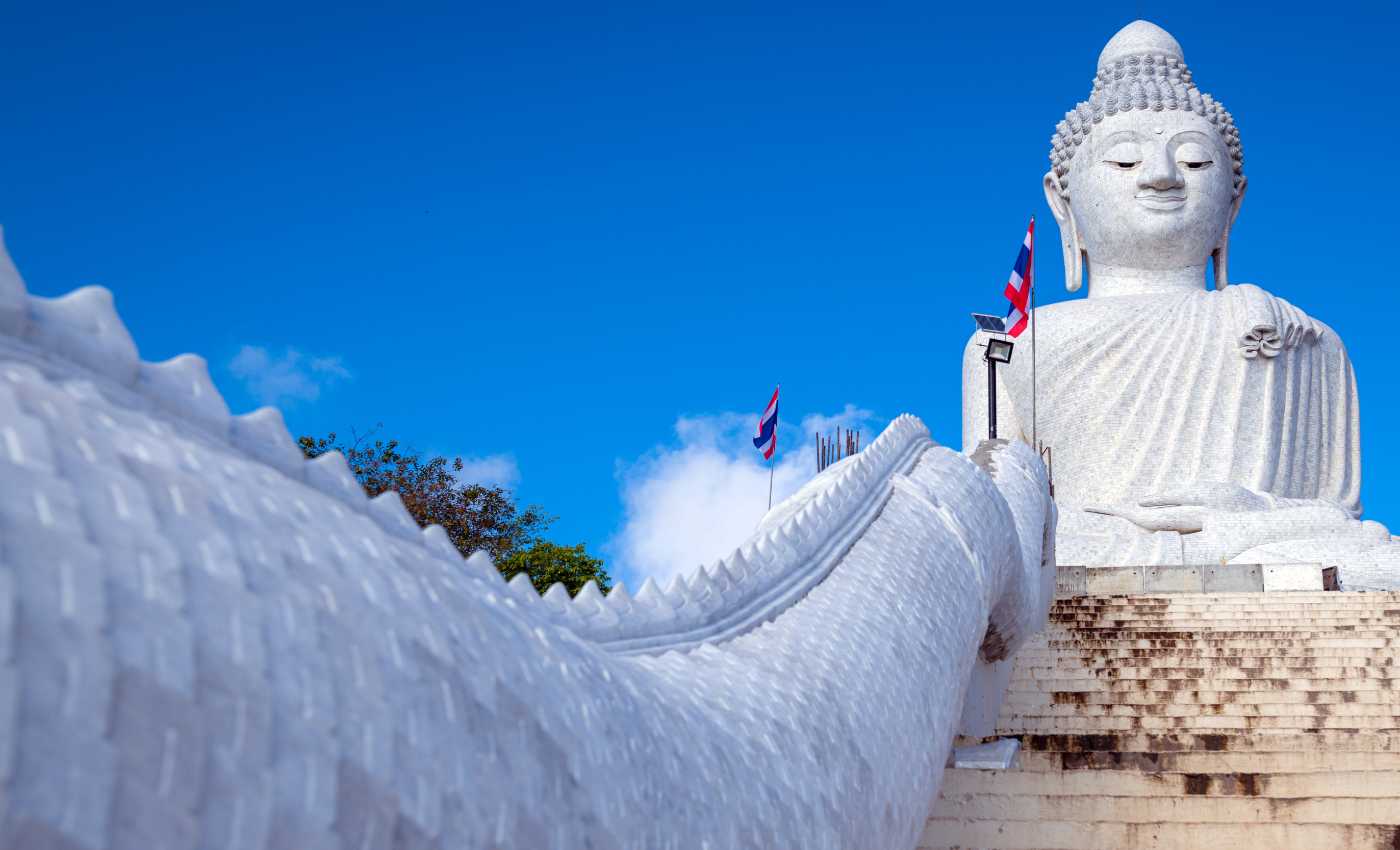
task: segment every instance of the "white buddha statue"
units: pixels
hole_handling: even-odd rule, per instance
[[[1044,177],[1045,196],[1059,225],[1069,291],[1087,284],[1089,297],[1038,308],[1036,437],[1051,448],[1060,518],[1056,558],[1067,565],[1308,561],[1362,563],[1357,576],[1400,566],[1384,526],[1355,519],[1360,515],[1359,415],[1355,378],[1343,344],[1332,329],[1256,286],[1229,282],[1229,235],[1246,193],[1241,144],[1230,112],[1196,88],[1176,39],[1154,24],[1137,20],[1116,34],[1101,54],[1090,98],[1067,114],[1053,138],[1050,170]],[[999,368],[998,434],[1032,440],[1032,360],[1029,334],[1021,336],[1012,362]],[[988,434],[983,334],[970,340],[964,355],[964,444],[970,447]],[[1213,265],[1214,290],[1207,290],[1207,263]]]

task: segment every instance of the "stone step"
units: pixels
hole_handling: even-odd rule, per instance
[[[1053,618],[1066,615],[1123,613],[1132,616],[1155,616],[1171,612],[1181,612],[1205,614],[1236,613],[1252,616],[1261,612],[1284,612],[1326,616],[1357,613],[1369,616],[1400,616],[1390,612],[1400,611],[1400,599],[1341,601],[1317,599],[1292,599],[1204,600],[1194,596],[1146,604],[1114,598],[1107,598],[1090,602],[1061,601],[1050,608],[1049,616]]]
[[[1061,597],[1056,599],[1050,611],[1059,611],[1064,608],[1111,608],[1116,605],[1131,608],[1154,608],[1161,605],[1170,608],[1182,605],[1328,605],[1332,606],[1351,605],[1392,605],[1400,609],[1400,591],[1367,592],[1307,591],[1290,591],[1285,594],[1272,594],[1268,592],[1241,592],[1232,595],[1214,591],[1209,594],[1117,594],[1094,597]]]
[[[1159,627],[1050,630],[1032,637],[1030,643],[1043,645],[1051,641],[1120,641],[1143,640],[1211,640],[1250,639],[1261,641],[1306,641],[1320,639],[1394,639],[1400,631],[1400,624],[1383,628],[1361,627],[1350,629],[1313,629],[1300,626],[1292,629],[1228,628],[1197,627],[1193,628],[1163,628]]]
[[[1285,619],[1291,617],[1302,619],[1314,618],[1333,619],[1365,618],[1380,621],[1393,621],[1400,618],[1400,604],[1369,606],[1336,606],[1314,605],[1266,606],[1249,605],[1175,606],[1155,608],[1131,607],[1058,608],[1049,611],[1048,620],[1053,625],[1085,619],[1167,619],[1175,617],[1196,618],[1205,620],[1226,619]]]
[[[1353,752],[1322,749],[1309,751],[1277,752],[1139,752],[1123,751],[1101,752],[1042,752],[1023,749],[1018,756],[1018,770],[1055,773],[1080,770],[1194,773],[1257,773],[1390,771],[1400,775],[1400,752]]]
[[[947,820],[929,820],[917,846],[921,850],[973,850],[1124,850],[1128,848],[1151,848],[1155,850],[1260,850],[1324,850],[1331,847],[1352,850],[1390,850],[1400,846],[1400,827],[1385,825],[1358,825],[1279,823],[1088,823],[1068,821],[1007,822]]]
[[[1176,733],[1018,734],[1023,752],[1085,753],[1089,752],[1192,753],[1315,753],[1400,753],[1400,733],[1322,731],[1303,735],[1287,733],[1275,734],[1264,732]]]
[[[1254,705],[1288,705],[1311,704],[1329,706],[1340,704],[1360,704],[1386,706],[1400,715],[1400,694],[1390,691],[1371,691],[1337,690],[1311,692],[1299,690],[1237,692],[1210,690],[1146,691],[1115,692],[1103,690],[1027,690],[1013,689],[1007,693],[1003,705],[1030,706],[1057,704],[1088,705],[1160,705],[1177,704],[1194,706],[1198,712],[1202,706],[1225,704]]]
[[[1218,609],[1210,611],[1164,610],[1156,612],[1066,612],[1050,615],[1048,621],[1050,628],[1073,627],[1096,622],[1116,623],[1122,621],[1137,621],[1161,623],[1188,620],[1212,623],[1241,620],[1250,622],[1261,621],[1286,622],[1290,620],[1300,623],[1313,622],[1346,624],[1359,621],[1365,621],[1377,626],[1392,625],[1400,621],[1400,616],[1383,613],[1397,609],[1352,610],[1298,608],[1273,610]]]
[[[1009,686],[1017,690],[1046,689],[1035,682],[1067,680],[1085,683],[1100,682],[1136,682],[1141,680],[1182,681],[1181,690],[1232,690],[1243,679],[1257,678],[1275,680],[1307,677],[1318,680],[1332,680],[1339,686],[1354,681],[1373,681],[1390,683],[1389,690],[1396,690],[1395,675],[1367,675],[1378,673],[1390,674],[1397,668],[1333,667],[1264,668],[1241,665],[1229,666],[1208,666],[1210,661],[1203,661],[1204,666],[1190,668],[1170,666],[1139,666],[1131,668],[1088,668],[1068,664],[1054,667],[1039,667],[1016,669]],[[1051,690],[1076,690],[1056,685]]]
[[[1344,635],[1359,632],[1393,636],[1400,624],[1400,620],[1389,622],[1379,622],[1365,618],[1338,618],[1327,622],[1299,616],[1292,621],[1272,618],[1247,619],[1243,618],[1209,621],[1198,618],[1152,619],[1148,618],[1088,620],[1076,623],[1063,623],[1051,625],[1045,634],[1070,635],[1105,636],[1146,632],[1168,636],[1172,633],[1189,632],[1245,632],[1282,637],[1292,633]]]
[[[1082,619],[1166,619],[1174,617],[1198,618],[1207,620],[1244,618],[1283,619],[1288,617],[1333,619],[1364,618],[1381,621],[1393,621],[1400,618],[1400,607],[1393,605],[1357,606],[1292,605],[1288,606],[1214,605],[1210,606],[1175,606],[1155,608],[1131,607],[1059,608],[1050,610],[1048,617],[1050,623],[1072,622]]]
[[[1385,691],[1400,690],[1400,680],[1372,678],[1366,679],[1300,679],[1255,677],[1228,679],[1217,679],[1204,683],[1200,680],[1143,678],[1131,679],[1096,677],[1089,678],[1017,678],[1012,681],[1012,691],[1026,693],[1075,691],[1113,693],[1119,694],[1152,692],[1165,693],[1202,690],[1231,693],[1296,691],[1306,693],[1326,693],[1340,691]]]
[[[985,795],[1060,797],[1094,796],[1117,797],[1245,797],[1286,799],[1315,798],[1365,799],[1370,798],[1394,798],[1393,802],[1400,805],[1400,771],[1340,771],[1269,773],[1222,770],[1199,772],[1152,772],[1092,770],[1067,771],[1059,775],[1021,769],[999,770],[950,769],[945,772],[941,793],[948,799]]]
[[[1263,659],[1210,658],[1169,661],[1161,659],[1133,659],[1134,667],[1098,666],[1046,659],[1043,666],[1016,668],[1011,679],[1011,687],[1020,687],[1021,683],[1052,679],[1118,680],[1151,679],[1173,679],[1192,680],[1195,684],[1181,689],[1194,690],[1222,690],[1229,689],[1216,684],[1254,676],[1274,679],[1307,676],[1312,678],[1341,680],[1360,679],[1366,675],[1360,672],[1393,674],[1397,668],[1387,666],[1367,668],[1360,665],[1360,659],[1318,659],[1318,664],[1288,667],[1299,659]],[[1346,661],[1351,666],[1327,667],[1335,661]],[[1373,678],[1394,680],[1394,674]],[[1261,666],[1260,662],[1284,662]]]
[[[1147,602],[1116,598],[1060,599],[1050,609],[1052,615],[1065,612],[1098,611],[1113,611],[1117,610],[1143,612],[1186,610],[1214,611],[1219,610],[1241,610],[1248,611],[1271,610],[1352,610],[1391,611],[1400,610],[1400,598],[1363,595],[1355,598],[1324,598],[1286,597],[1259,598],[1244,600],[1203,600],[1197,596],[1155,599]]]
[[[1128,630],[1177,630],[1188,629],[1277,631],[1288,632],[1299,630],[1325,631],[1341,629],[1352,630],[1357,627],[1380,631],[1392,630],[1400,626],[1400,618],[1381,619],[1362,616],[1319,617],[1305,613],[1264,617],[1247,617],[1235,615],[1217,618],[1207,618],[1198,616],[1150,617],[1114,617],[1086,618],[1047,624],[1048,632],[1071,632],[1109,629]]]
[[[1123,657],[1132,658],[1131,653],[1209,653],[1213,655],[1229,655],[1243,653],[1296,653],[1297,658],[1343,653],[1357,654],[1354,650],[1364,650],[1365,657],[1388,658],[1392,660],[1400,656],[1400,647],[1386,646],[1356,646],[1376,639],[1361,637],[1357,639],[1317,640],[1294,647],[1294,641],[1277,641],[1253,639],[1249,637],[1227,637],[1220,640],[1185,639],[1117,640],[1053,640],[1046,646],[1027,646],[1020,652],[1032,656],[1045,654],[1092,658],[1105,654],[1122,653]]]
[[[1053,718],[1070,717],[1086,719],[1151,717],[1174,718],[1212,718],[1233,717],[1256,718],[1278,717],[1317,718],[1389,718],[1391,726],[1400,727],[1400,713],[1394,703],[1362,703],[1358,702],[1327,704],[1302,702],[1298,703],[1239,703],[1233,702],[1213,703],[1093,703],[1059,702],[1038,704],[1018,702],[1004,704],[1001,716],[1021,718]]]
[[[1337,614],[1321,616],[1317,614],[1299,611],[1271,613],[1267,616],[1235,614],[1208,616],[1196,614],[1178,614],[1154,616],[1133,615],[1066,617],[1050,621],[1048,629],[1059,631],[1106,629],[1180,629],[1184,628],[1241,629],[1290,631],[1294,629],[1324,630],[1355,627],[1363,627],[1379,630],[1400,628],[1400,618]]]
[[[1219,613],[1235,613],[1252,616],[1264,612],[1305,613],[1311,615],[1333,616],[1339,613],[1384,617],[1389,616],[1400,617],[1400,600],[1361,602],[1308,602],[1297,600],[1254,600],[1235,602],[1202,602],[1184,598],[1167,604],[1145,604],[1110,602],[1103,604],[1057,604],[1050,609],[1049,614],[1052,619],[1063,616],[1124,614],[1146,616],[1185,612],[1212,615]]]
[[[1283,604],[1316,604],[1339,605],[1400,603],[1400,591],[1367,592],[1294,591],[1285,593],[1177,593],[1077,596],[1060,595],[1054,600],[1053,607],[1135,606],[1140,607],[1217,604],[1252,604],[1261,606]]]
[[[1288,730],[1301,733],[1313,730],[1354,731],[1400,731],[1400,717],[1393,715],[1346,715],[1324,716],[1286,715],[1245,716],[1236,714],[1202,715],[1198,713],[1190,716],[1038,716],[1030,714],[1001,714],[997,721],[998,733],[1005,735],[1040,733],[1076,734],[1179,731],[1190,732]]]
[[[1378,649],[1373,652],[1354,647],[1312,647],[1302,648],[1241,645],[1218,647],[1176,647],[1168,646],[1147,648],[1131,646],[1127,647],[1024,647],[1016,656],[1018,663],[1028,663],[1036,659],[1059,658],[1078,659],[1099,664],[1146,658],[1210,658],[1219,659],[1237,657],[1317,659],[1328,658],[1362,658],[1372,661],[1372,667],[1378,661],[1389,661],[1393,666],[1400,653],[1390,648]]]
[[[1158,636],[1169,637],[1175,634],[1187,633],[1204,634],[1213,632],[1230,633],[1248,633],[1285,639],[1292,634],[1335,636],[1346,636],[1358,633],[1393,637],[1400,626],[1400,621],[1385,623],[1368,621],[1364,618],[1351,618],[1322,622],[1300,617],[1291,621],[1272,619],[1249,620],[1240,618],[1210,622],[1196,618],[1183,618],[1168,620],[1131,619],[1090,621],[1051,625],[1037,637],[1067,637]]]
[[[1257,676],[1269,678],[1374,678],[1383,679],[1400,678],[1400,666],[1372,666],[1362,663],[1367,659],[1341,659],[1349,663],[1341,666],[1302,664],[1300,659],[1260,659],[1263,663],[1247,667],[1215,665],[1218,659],[1201,659],[1202,667],[1177,667],[1175,663],[1158,666],[1140,663],[1151,659],[1135,660],[1133,667],[1116,667],[1100,669],[1086,669],[1083,665],[1068,661],[1054,665],[1017,666],[1012,679],[1076,678],[1105,678],[1130,679],[1157,678],[1194,679],[1204,680],[1247,678]],[[1319,659],[1333,662],[1339,659]]]
[[[1056,602],[1048,629],[1028,641],[1015,657],[1011,681],[996,725],[1001,735],[1017,736],[1022,744],[1018,769],[1007,771],[948,771],[920,847],[1180,849],[1400,847],[1400,641],[1400,594],[1303,593],[1080,597]]]
[[[1196,617],[1162,617],[1086,618],[1081,620],[1052,623],[1050,629],[1061,632],[1128,631],[1186,631],[1215,630],[1291,632],[1297,630],[1313,632],[1370,630],[1375,631],[1392,631],[1400,626],[1400,620],[1379,620],[1375,618],[1358,617],[1316,618],[1303,614],[1291,618],[1285,617],[1252,618],[1238,617],[1211,619]]]
[[[1386,637],[1354,636],[1344,633],[1299,640],[1277,639],[1243,636],[1201,637],[1199,633],[1183,633],[1176,637],[1123,637],[1077,636],[1051,637],[1027,644],[1024,649],[1040,651],[1051,650],[1124,650],[1128,649],[1151,650],[1184,649],[1210,650],[1219,649],[1262,649],[1305,650],[1311,648],[1324,649],[1350,649],[1386,657],[1396,657],[1400,650],[1400,645],[1384,642],[1392,640]]]
[[[1254,604],[1320,602],[1335,604],[1363,602],[1400,602],[1400,591],[1370,591],[1346,592],[1312,590],[1281,592],[1243,592],[1164,593],[1108,594],[1085,596],[1058,596],[1054,602],[1055,607],[1066,605],[1110,605],[1114,604],[1143,605],[1197,604],[1214,603]]]
[[[1051,618],[1047,626],[1053,629],[1066,629],[1104,627],[1134,627],[1138,624],[1178,627],[1183,623],[1196,623],[1202,626],[1219,627],[1233,623],[1257,624],[1272,624],[1279,628],[1287,628],[1290,621],[1296,628],[1312,625],[1326,628],[1362,624],[1375,628],[1392,628],[1400,624],[1400,617],[1382,616],[1367,613],[1317,612],[1298,610],[1269,612],[1215,612],[1211,613],[1183,612],[1148,614],[1117,613],[1113,614],[1058,615]]]
[[[1290,594],[1286,596],[1226,600],[1222,599],[1211,600],[1197,595],[1186,595],[1156,598],[1144,601],[1138,598],[1101,597],[1058,600],[1050,609],[1052,614],[1064,612],[1122,610],[1150,612],[1164,610],[1272,610],[1295,609],[1318,610],[1400,610],[1400,597],[1364,594],[1348,597],[1323,596],[1311,597]]]
[[[1300,607],[1291,609],[1216,609],[1212,610],[1164,609],[1157,611],[1091,611],[1050,613],[1048,623],[1051,627],[1072,627],[1095,622],[1113,623],[1134,621],[1164,623],[1184,620],[1211,623],[1237,621],[1314,622],[1346,624],[1363,620],[1378,626],[1400,622],[1400,615],[1391,614],[1392,608],[1356,609],[1308,608]]]
[[[1287,674],[1280,672],[1276,677],[1289,678],[1300,675],[1306,676],[1309,669],[1319,670],[1310,678],[1327,678],[1341,670],[1348,671],[1343,675],[1353,675],[1352,670],[1367,671],[1358,675],[1388,678],[1394,676],[1397,665],[1394,658],[1369,656],[1364,649],[1355,649],[1345,655],[1293,656],[1219,654],[1210,651],[1181,651],[1166,649],[1139,656],[1109,657],[1065,650],[1060,652],[1019,658],[1014,668],[1016,678],[1032,678],[1024,673],[1056,668],[1063,671],[1082,670],[1088,677],[1120,673],[1130,677],[1136,668],[1157,669],[1163,676],[1173,670],[1199,670],[1204,667],[1211,672],[1233,677],[1241,664],[1260,670],[1290,670]]]
[[[1174,630],[1189,629],[1283,631],[1304,630],[1321,631],[1343,629],[1351,630],[1362,627],[1374,630],[1392,630],[1400,626],[1400,618],[1381,618],[1365,616],[1333,616],[1321,617],[1304,611],[1291,614],[1284,613],[1268,616],[1248,616],[1236,615],[1208,617],[1198,615],[1089,617],[1065,619],[1047,624],[1050,631],[1073,631],[1106,629],[1153,630]]]
[[[1255,627],[1246,625],[1232,626],[1170,626],[1156,625],[1071,629],[1052,628],[1032,637],[1037,641],[1062,640],[1179,639],[1211,639],[1254,638],[1262,640],[1294,640],[1320,638],[1342,639],[1355,638],[1395,638],[1400,630],[1400,623],[1384,626],[1363,625],[1339,628],[1314,628],[1302,622],[1291,628],[1276,626]]]
[[[1285,623],[1236,621],[1216,623],[1190,622],[1151,622],[1145,621],[1094,626],[1086,625],[1074,628],[1053,626],[1035,637],[1041,639],[1139,637],[1171,637],[1183,635],[1203,636],[1216,633],[1226,636],[1254,635],[1268,639],[1297,639],[1289,636],[1318,637],[1334,637],[1369,636],[1394,637],[1400,624],[1355,623],[1319,624],[1298,620],[1291,627]]]
[[[1392,678],[1397,663],[1391,658],[1372,658],[1360,655],[1281,656],[1254,654],[1218,654],[1202,652],[1163,650],[1141,655],[1083,655],[1053,654],[1023,656],[1018,661],[1013,674],[1014,679],[1040,679],[1043,671],[1059,671],[1070,679],[1077,670],[1081,677],[1111,678],[1120,673],[1129,678],[1135,669],[1153,669],[1165,676],[1172,671],[1202,671],[1198,676],[1225,675],[1242,669],[1253,670],[1259,675],[1276,678],[1291,678],[1300,674],[1320,679],[1335,677],[1338,670],[1366,669],[1375,678]]]
[[[951,794],[941,797],[931,812],[931,820],[994,820],[1000,823],[1019,821],[1078,821],[1082,823],[1195,823],[1230,824],[1235,823],[1400,824],[1400,797],[1322,797],[1281,798],[1166,794],[1159,796],[1111,796],[1103,794],[1057,794],[1047,787],[1044,791],[1024,794],[1002,793]]]

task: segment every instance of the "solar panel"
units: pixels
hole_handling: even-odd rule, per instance
[[[993,333],[1005,333],[1005,329],[1004,318],[996,315],[982,314],[973,313],[972,316],[979,329]]]

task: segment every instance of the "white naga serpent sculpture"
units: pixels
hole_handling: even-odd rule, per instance
[[[775,510],[737,552],[665,588],[537,595],[523,578],[507,586],[483,554],[463,561],[440,528],[418,529],[394,493],[367,500],[338,453],[305,462],[274,409],[232,417],[198,356],[143,363],[106,290],[87,287],[57,300],[32,297],[0,248],[0,837],[3,848],[278,848],[430,848],[911,847],[919,840],[969,690],[997,698],[994,664],[1044,621],[1055,511],[1040,462],[1024,444],[987,444],[972,458],[933,444],[919,420],[903,415],[863,452],[831,467]]]

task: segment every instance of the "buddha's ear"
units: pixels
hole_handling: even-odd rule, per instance
[[[1081,288],[1083,280],[1083,252],[1074,218],[1067,198],[1061,193],[1059,179],[1052,168],[1042,179],[1046,200],[1059,227],[1063,253],[1066,289],[1070,292],[1076,292]]]
[[[1222,290],[1229,285],[1228,268],[1228,261],[1229,241],[1233,225],[1239,213],[1244,197],[1247,184],[1247,178],[1241,176],[1239,187],[1232,202],[1228,219],[1219,244],[1212,253],[1215,284],[1217,290]]]

